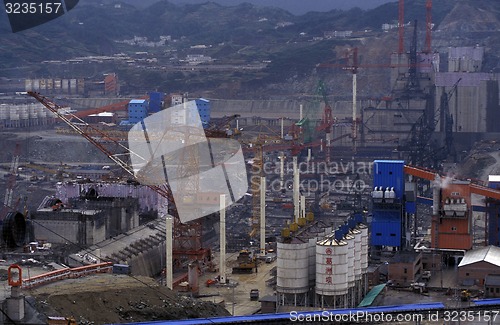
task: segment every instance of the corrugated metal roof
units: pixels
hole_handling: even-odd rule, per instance
[[[367,294],[358,306],[359,307],[366,307],[371,306],[373,302],[383,289],[385,288],[386,284],[379,284],[381,285],[374,286],[371,291]]]
[[[132,104],[142,104],[146,102],[146,100],[142,99],[133,99],[132,101],[131,99],[129,103]]]
[[[435,80],[435,85],[439,87],[452,87],[456,83],[459,78],[462,78],[457,87],[476,87],[480,85],[481,81],[492,80],[496,80],[492,74],[486,73],[481,73],[459,72],[440,72],[436,73]]]
[[[479,249],[472,250],[467,252],[462,260],[458,266],[460,267],[483,261],[492,264],[496,266],[500,266],[500,248],[492,245]]]

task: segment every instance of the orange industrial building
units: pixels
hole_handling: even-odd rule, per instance
[[[472,218],[471,201],[470,182],[466,181],[452,180],[449,184],[445,184],[440,190],[441,203],[438,215],[434,215],[432,220],[431,239],[431,247],[436,248],[466,250],[472,249]]]

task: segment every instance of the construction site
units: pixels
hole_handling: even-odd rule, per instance
[[[424,318],[404,319],[409,324],[431,324],[424,316],[436,312],[441,322],[452,323],[442,315],[454,310],[479,315],[500,307],[500,134],[499,73],[482,72],[485,47],[449,47],[446,54],[432,49],[432,0],[426,0],[425,45],[418,49],[417,21],[404,23],[404,0],[399,0],[398,47],[390,58],[391,93],[379,99],[357,98],[358,69],[371,68],[360,63],[358,48],[349,48],[340,67],[352,76],[352,100],[340,100],[320,79],[314,103],[297,100],[245,100],[190,98],[188,94],[154,92],[129,99],[110,95],[119,93],[118,76],[109,73],[103,81],[103,98],[81,97],[86,86],[84,79],[26,79],[24,91],[0,100],[1,170],[5,190],[1,219],[2,254],[0,264],[2,312],[0,324],[96,324],[153,322],[186,324],[221,323],[289,323],[293,314],[312,323],[325,312],[342,315],[359,312],[376,315],[420,315]],[[411,37],[410,47],[405,49],[404,28]],[[323,63],[317,69],[340,68],[335,64]],[[491,314],[488,323],[500,323],[500,316]]]

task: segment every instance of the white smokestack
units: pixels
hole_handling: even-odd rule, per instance
[[[433,216],[435,216],[439,214],[440,199],[440,194],[441,180],[440,176],[436,173],[435,178],[435,179],[433,183],[433,207],[432,212]]]

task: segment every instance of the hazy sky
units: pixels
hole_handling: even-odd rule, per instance
[[[235,5],[241,3],[246,2],[261,6],[271,6],[283,8],[294,14],[299,15],[311,11],[327,11],[335,9],[339,9],[346,10],[355,7],[359,7],[363,9],[371,9],[388,2],[394,2],[398,0],[348,0],[350,1],[342,0],[211,0],[211,1],[219,3],[223,5]],[[185,3],[202,3],[210,0],[171,0],[169,1],[178,4]]]

